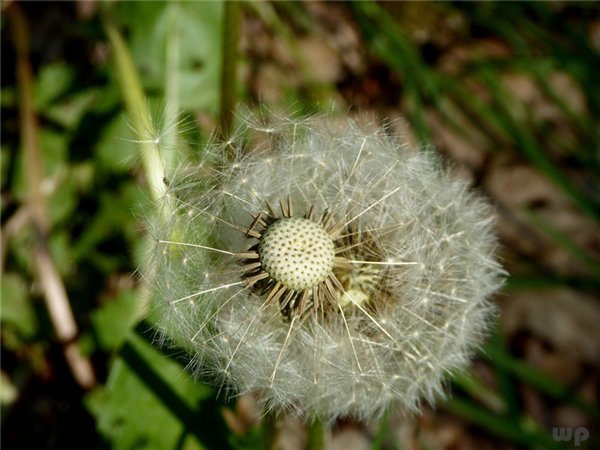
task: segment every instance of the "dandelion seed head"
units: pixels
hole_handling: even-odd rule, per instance
[[[244,113],[241,127],[228,144],[209,143],[200,163],[180,168],[169,177],[168,196],[177,207],[167,223],[151,227],[157,244],[144,272],[156,305],[163,311],[162,330],[176,341],[187,342],[193,357],[190,367],[201,377],[211,376],[234,393],[257,392],[265,410],[275,409],[330,421],[343,416],[373,420],[394,404],[414,413],[443,394],[444,378],[449,372],[463,368],[484,338],[495,310],[489,297],[501,287],[504,273],[495,257],[496,245],[490,208],[483,199],[441,167],[438,159],[430,150],[412,151],[377,127],[323,117],[299,120],[280,117],[256,119]],[[233,161],[224,158],[233,148]]]

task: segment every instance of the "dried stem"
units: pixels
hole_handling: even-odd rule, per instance
[[[28,202],[27,206],[36,234],[37,241],[34,250],[34,262],[43,288],[46,305],[58,339],[63,346],[64,355],[75,379],[80,386],[86,389],[93,387],[96,382],[91,362],[80,354],[76,341],[78,333],[77,325],[67,297],[66,290],[53,261],[47,245],[47,240],[50,230],[50,222],[41,186],[43,176],[42,171],[37,118],[34,111],[33,96],[33,77],[29,57],[29,31],[27,22],[18,4],[14,3],[7,9],[11,19],[13,36],[17,57],[16,74],[19,90],[21,137],[28,177]]]

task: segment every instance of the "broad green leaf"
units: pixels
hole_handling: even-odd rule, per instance
[[[177,8],[176,15],[179,45],[179,98],[182,109],[187,110],[205,109],[216,113],[219,99],[218,94],[221,44],[221,33],[223,6],[221,2],[181,2],[174,4],[163,2],[126,2],[119,5],[119,17],[130,33],[128,40],[132,54],[142,78],[147,92],[162,91],[166,78],[166,37],[171,28],[173,17],[171,9]]]
[[[67,134],[45,127],[40,130],[39,136],[40,156],[42,160],[43,175],[45,183],[42,188],[47,192],[55,188],[55,183],[60,175],[66,173],[67,147]],[[24,202],[28,191],[27,178],[29,175],[24,159],[22,150],[18,155],[16,174],[12,188],[13,195]]]
[[[42,67],[36,80],[35,93],[35,101],[37,112],[43,112],[59,97],[65,94],[69,89],[74,80],[75,75],[73,69],[69,66],[63,63],[54,63]]]
[[[70,219],[74,213],[77,206],[78,195],[76,190],[75,181],[71,176],[71,172],[67,166],[63,166],[57,170],[54,176],[50,181],[52,185],[53,191],[47,199],[47,204],[48,212],[52,224],[64,223]]]
[[[102,91],[97,89],[89,89],[69,96],[59,103],[50,105],[44,112],[44,116],[50,119],[68,129],[72,129],[78,124],[80,120],[89,109],[95,106],[96,101],[102,96]]]
[[[132,332],[112,367],[106,386],[97,390],[87,398],[87,405],[96,417],[99,432],[111,443],[111,448],[115,450],[135,450],[203,449],[198,436],[210,435],[216,429],[210,429],[215,426],[205,419],[202,414],[216,415],[214,410],[203,411],[204,407],[203,402],[211,398],[211,389],[204,385],[194,382],[178,363],[167,358],[139,335]]]
[[[94,334],[101,349],[107,351],[113,351],[119,348],[139,318],[141,303],[140,295],[137,291],[129,290],[125,290],[93,312],[91,318]]]
[[[87,223],[84,230],[73,243],[73,254],[76,259],[88,258],[94,256],[103,257],[116,256],[109,253],[99,254],[98,246],[107,239],[114,236],[125,237],[130,244],[135,244],[140,236],[140,230],[139,225],[136,221],[134,212],[138,210],[145,198],[139,187],[132,181],[123,182],[117,192],[105,190],[98,194],[99,205],[93,215],[83,215],[78,219]],[[119,262],[128,261],[132,252],[124,248],[119,258]]]
[[[95,160],[107,170],[119,173],[125,172],[131,169],[134,164],[138,159],[137,154],[137,147],[133,139],[132,133],[128,126],[127,121],[123,116],[117,116],[105,127],[99,140],[95,147]]]
[[[20,275],[13,273],[4,273],[1,279],[1,298],[2,306],[0,309],[0,320],[4,326],[11,326],[24,338],[31,338],[36,334],[38,326],[36,315],[28,295],[27,285]]]

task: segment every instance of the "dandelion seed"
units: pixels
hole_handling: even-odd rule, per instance
[[[211,375],[236,393],[257,392],[266,410],[276,409],[329,421],[344,415],[366,420],[380,416],[389,406],[398,405],[409,411],[418,411],[423,401],[433,402],[442,391],[444,375],[465,365],[485,334],[494,310],[488,298],[502,286],[503,270],[494,258],[496,243],[492,230],[490,209],[483,200],[440,168],[438,159],[427,151],[411,152],[380,130],[369,132],[350,120],[341,127],[323,118],[299,121],[277,118],[269,124],[263,116],[256,125],[249,117],[227,145],[209,144],[199,165],[181,168],[169,177],[168,196],[177,209],[168,222],[155,227],[156,250],[146,266],[146,278],[152,281],[152,296],[165,315],[160,325],[166,334],[190,343],[194,356],[191,366],[201,376]],[[232,161],[224,161],[225,147],[237,152]],[[269,145],[252,150],[252,138]]]

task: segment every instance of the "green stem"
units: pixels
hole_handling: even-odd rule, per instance
[[[308,423],[308,429],[307,450],[323,450],[325,447],[325,437],[326,427],[324,423],[319,419],[314,419]]]
[[[236,100],[236,91],[237,69],[238,49],[240,18],[240,3],[237,1],[226,1],[224,7],[224,15],[222,49],[221,86],[220,120],[221,136],[226,141],[229,137],[233,127],[233,122]]]
[[[371,450],[380,450],[385,444],[388,437],[389,429],[389,423],[390,419],[391,411],[392,410],[388,409],[380,421],[378,430],[376,434],[372,443]]]
[[[104,24],[106,32],[113,49],[119,82],[127,110],[140,147],[140,153],[153,200],[158,200],[164,195],[165,187],[163,180],[165,173],[163,161],[161,157],[156,132],[135,65],[124,40],[111,18],[105,17]]]
[[[165,199],[166,187],[164,180],[166,175],[165,170],[165,159],[161,152],[162,141],[153,122],[150,111],[135,64],[125,41],[116,26],[108,10],[103,20],[105,30],[113,49],[118,78],[124,100],[139,147],[141,158],[152,197],[155,202],[161,200],[162,207],[160,211],[162,220],[168,218],[174,208],[169,200]]]

